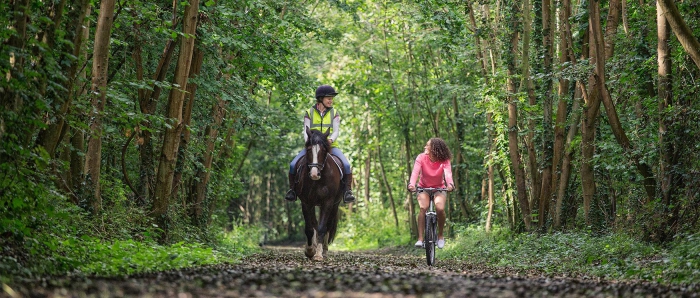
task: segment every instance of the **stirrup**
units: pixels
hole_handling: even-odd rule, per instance
[[[351,203],[355,201],[355,198],[351,190],[347,190],[344,195],[344,202],[347,203]]]
[[[296,195],[293,189],[291,189],[286,193],[285,198],[285,200],[292,202],[296,200]]]

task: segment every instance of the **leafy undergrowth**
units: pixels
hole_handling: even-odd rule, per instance
[[[263,232],[263,228],[248,226],[235,226],[231,232],[224,233],[222,221],[216,221],[205,230],[192,225],[185,211],[175,208],[170,211],[169,245],[158,244],[156,240],[162,231],[153,222],[153,218],[128,195],[127,187],[117,180],[106,177],[103,181],[103,208],[108,211],[92,214],[82,205],[77,205],[56,192],[47,192],[40,188],[27,188],[28,191],[38,191],[24,197],[49,202],[35,208],[19,198],[14,205],[25,208],[8,215],[0,215],[0,282],[10,282],[14,280],[30,280],[50,276],[120,276],[143,272],[158,271],[221,263],[230,263],[259,250],[258,244]]]
[[[40,243],[54,243],[42,251],[30,249],[21,256],[30,262],[18,262],[16,257],[6,255],[0,259],[0,269],[2,269],[2,282],[10,282],[11,278],[30,279],[48,275],[97,276],[104,277],[121,276],[145,272],[151,272],[223,263],[234,263],[243,257],[259,251],[258,241],[262,230],[250,227],[237,227],[233,231],[219,235],[214,243],[210,245],[194,242],[180,242],[170,245],[160,245],[151,240],[137,241],[131,239],[106,241],[95,237],[69,238],[52,242],[44,241]]]
[[[342,211],[346,212],[338,227],[338,231],[334,242],[329,248],[333,250],[363,250],[376,249],[384,247],[399,246],[408,241],[410,241],[409,236],[408,229],[405,225],[401,224],[397,227],[395,219],[391,210],[384,208],[364,209],[365,214],[351,214],[343,207]]]
[[[601,236],[592,236],[583,232],[544,234],[514,234],[504,229],[496,229],[488,234],[480,227],[462,227],[456,231],[454,239],[448,239],[448,244],[444,250],[439,251],[439,258],[447,258],[494,267],[507,267],[522,271],[535,270],[550,275],[599,277],[612,280],[643,280],[669,284],[700,284],[700,234],[680,236],[665,248],[636,240],[631,236],[617,233]]]
[[[196,266],[235,262],[242,257],[258,251],[257,239],[259,238],[255,229],[238,228],[232,232],[222,236],[221,242],[213,248],[200,243],[189,243],[181,242],[166,246],[151,242],[140,242],[129,240],[106,243],[95,238],[77,245],[66,245],[66,252],[73,258],[82,259],[82,265],[78,266],[75,272],[91,275],[102,276],[131,275],[135,273],[159,271],[184,268]]]

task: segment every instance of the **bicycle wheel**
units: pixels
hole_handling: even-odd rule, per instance
[[[426,255],[427,265],[432,266],[435,262],[435,252],[437,239],[436,226],[436,215],[432,214],[426,215],[425,239],[424,243],[426,251]]]

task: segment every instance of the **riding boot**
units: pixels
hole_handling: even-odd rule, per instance
[[[351,189],[353,180],[352,178],[352,174],[347,174],[345,178],[345,187],[346,191],[344,195],[344,202],[347,203],[351,203],[355,201],[355,198],[353,194]]]
[[[286,193],[285,198],[288,201],[292,202],[296,200],[298,198],[297,197],[294,190],[295,182],[295,174],[289,174],[289,180],[290,190]]]

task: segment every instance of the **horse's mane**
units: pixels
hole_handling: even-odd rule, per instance
[[[323,133],[317,130],[313,129],[310,130],[311,134],[308,138],[306,144],[307,147],[318,144],[323,146],[326,151],[330,151],[329,145],[328,143],[327,136]]]

